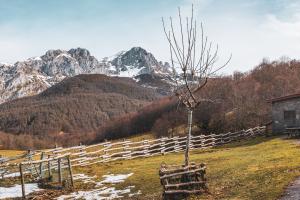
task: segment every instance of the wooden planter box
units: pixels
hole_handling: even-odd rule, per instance
[[[186,197],[191,194],[200,194],[207,191],[205,172],[206,168],[204,163],[198,165],[192,162],[189,166],[185,167],[186,166],[170,165],[162,164],[159,172],[160,178],[161,183],[163,187],[163,200],[170,200],[181,199]]]

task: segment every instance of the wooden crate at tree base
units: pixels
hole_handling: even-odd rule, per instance
[[[163,200],[176,200],[183,199],[192,194],[200,194],[207,191],[206,180],[205,176],[206,168],[205,164],[202,163],[200,164],[191,163],[189,166],[185,166],[171,165],[162,164],[159,172],[160,178],[161,183],[163,187]]]

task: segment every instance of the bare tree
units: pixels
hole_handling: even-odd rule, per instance
[[[169,26],[167,28],[163,17],[162,19],[163,27],[165,35],[169,44],[171,59],[171,64],[173,71],[173,78],[177,84],[174,90],[175,95],[179,98],[180,102],[184,104],[188,111],[188,129],[187,142],[185,154],[185,165],[189,166],[189,154],[191,135],[193,110],[203,101],[211,101],[208,99],[203,99],[198,96],[199,91],[206,85],[210,77],[214,76],[216,72],[225,67],[231,59],[231,55],[225,63],[221,65],[217,65],[218,57],[218,45],[213,45],[213,44],[204,33],[202,22],[200,24],[200,34],[198,34],[197,26],[197,22],[194,16],[194,10],[192,5],[191,17],[186,17],[186,21],[184,23],[182,18],[180,9],[178,7],[179,29],[176,33],[172,17],[169,20]]]

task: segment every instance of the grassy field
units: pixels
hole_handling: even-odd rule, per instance
[[[191,153],[191,160],[198,163],[203,162],[207,164],[207,175],[210,194],[206,194],[198,197],[191,197],[191,199],[262,199],[266,200],[271,199],[277,199],[283,192],[285,187],[296,177],[300,175],[300,146],[297,145],[294,140],[286,140],[279,138],[257,138],[249,141],[245,141],[213,149],[202,151],[196,150]],[[109,173],[120,174],[129,173],[133,172],[134,174],[118,187],[122,188],[131,185],[135,185],[137,190],[141,190],[143,194],[138,199],[159,199],[161,195],[161,188],[159,180],[158,171],[161,163],[165,162],[169,164],[178,164],[183,163],[183,153],[175,153],[163,156],[159,156],[148,158],[114,162],[103,165],[95,165],[88,167],[75,169],[76,173],[84,173],[92,176],[97,175],[97,178]]]
[[[280,138],[267,138],[261,137],[246,141],[238,142],[220,147],[206,150],[195,150],[191,152],[191,161],[198,163],[204,162],[207,166],[207,173],[209,193],[198,196],[191,197],[191,199],[254,199],[258,200],[262,199],[267,200],[276,199],[281,196],[286,186],[298,176],[300,176],[300,145],[294,140],[288,140]],[[135,186],[135,191],[141,190],[142,195],[136,196],[140,199],[160,199],[161,195],[161,187],[158,174],[159,169],[162,162],[169,164],[179,164],[183,163],[183,152],[147,158],[113,162],[105,164],[100,164],[82,168],[78,167],[74,169],[74,173],[83,173],[90,176],[96,175],[99,182],[103,175],[112,174],[118,174],[135,173],[123,183],[116,185],[117,189],[121,189],[133,185]],[[93,185],[88,186],[79,182],[75,182],[76,190],[91,189]],[[5,154],[12,154],[13,152],[6,151]],[[145,136],[140,136],[134,139],[137,139]]]
[[[22,154],[26,151],[18,150],[0,150],[0,156],[6,157],[10,157]]]

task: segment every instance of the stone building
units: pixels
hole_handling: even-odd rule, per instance
[[[294,128],[299,127],[300,129],[300,94],[292,94],[294,95],[290,95],[269,100],[270,103],[272,103],[272,132],[277,134],[284,133],[286,128]]]

